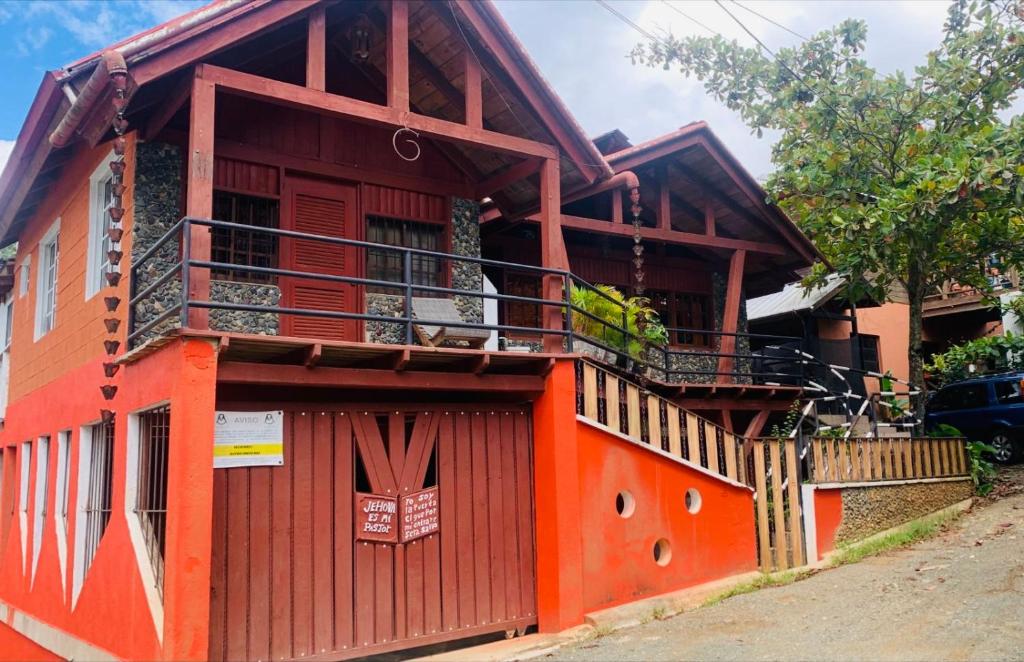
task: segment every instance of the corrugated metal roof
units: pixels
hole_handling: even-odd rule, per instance
[[[837,274],[830,274],[824,285],[809,288],[805,288],[799,281],[786,285],[781,291],[747,300],[746,308],[748,321],[764,321],[789,314],[816,309],[840,292],[845,284],[846,280]]]

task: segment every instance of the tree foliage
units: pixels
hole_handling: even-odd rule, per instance
[[[882,297],[896,285],[907,290],[911,307],[910,356],[913,382],[922,382],[921,308],[924,297],[949,280],[986,291],[985,258],[995,252],[1007,264],[1019,265],[1024,257],[1024,119],[1002,120],[998,114],[1011,106],[1024,81],[1024,0],[999,0],[983,3],[957,1],[949,9],[942,42],[913,73],[883,74],[871,68],[861,56],[868,36],[865,22],[849,19],[795,47],[772,54],[719,37],[671,37],[636,46],[632,54],[634,62],[677,70],[702,82],[709,93],[739,114],[758,136],[766,129],[781,129],[783,137],[772,147],[775,169],[765,185],[772,202],[777,202],[818,245],[836,270]],[[817,264],[813,278],[822,279],[827,267]]]

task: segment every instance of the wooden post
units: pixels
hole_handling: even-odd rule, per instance
[[[406,0],[391,0],[387,36],[387,105],[394,109],[405,112],[409,111],[409,48],[408,25],[408,4]]]
[[[746,250],[740,249],[734,252],[730,260],[726,294],[723,316],[722,331],[727,334],[737,332]],[[735,359],[731,356],[721,356],[718,365],[718,383],[731,383],[733,379],[728,373],[732,370],[735,364]],[[736,349],[736,336],[732,335],[723,335],[720,344],[720,353],[725,354],[734,354]]]
[[[664,230],[671,230],[671,197],[667,171],[665,167],[658,167],[659,200],[657,218],[658,227]]]
[[[705,234],[710,237],[716,236],[715,221],[715,214],[710,199],[706,200],[705,199],[704,208]]]
[[[482,128],[482,85],[481,66],[474,53],[468,47],[464,53],[464,68],[465,72],[464,83],[465,114],[467,127]]]
[[[308,19],[307,57],[306,62],[306,86],[312,89],[322,91],[326,89],[325,81],[326,55],[326,11],[324,6],[320,5],[311,12]]]
[[[623,208],[622,189],[615,189],[611,191],[611,219],[613,223],[619,224],[623,223]]]
[[[560,165],[558,159],[546,159],[541,166],[540,174],[541,266],[546,268],[567,270],[569,266],[561,228],[560,199]],[[563,298],[563,277],[552,274],[543,276],[543,297],[547,300],[561,302]],[[545,305],[542,317],[544,330],[559,330],[563,328],[563,312],[561,308],[551,305]],[[543,341],[544,352],[562,352],[563,339],[560,335],[545,334]]]
[[[202,67],[197,67],[192,87],[188,152],[188,173],[186,207],[186,216],[194,218],[211,219],[213,210],[214,119],[215,103],[215,84],[202,79]],[[189,234],[189,257],[194,260],[209,261],[211,256],[210,228],[192,225]],[[188,301],[209,301],[209,268],[191,267],[189,271]],[[194,329],[207,329],[209,315],[207,309],[189,307],[188,326]]]

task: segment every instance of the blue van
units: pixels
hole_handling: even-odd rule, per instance
[[[925,428],[931,429],[940,424],[947,424],[957,428],[969,439],[985,441],[995,448],[994,459],[999,462],[1007,463],[1020,457],[1024,446],[1024,373],[1009,373],[996,375],[988,375],[946,385],[932,395],[926,406]]]

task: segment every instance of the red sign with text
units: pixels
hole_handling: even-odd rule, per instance
[[[404,543],[436,533],[439,529],[439,504],[437,487],[433,487],[401,497],[400,509],[401,517],[401,541]]]
[[[398,501],[395,497],[361,493],[356,493],[355,506],[355,536],[357,540],[390,543],[397,543],[399,526],[398,517]]]

